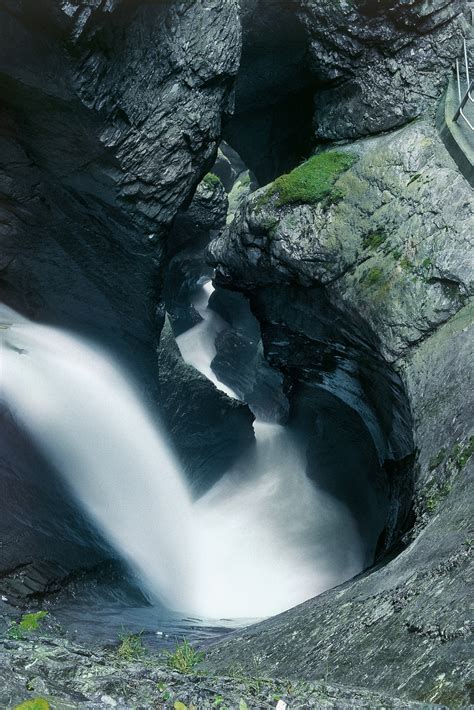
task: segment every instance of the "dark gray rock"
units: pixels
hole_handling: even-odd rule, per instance
[[[233,390],[239,398],[246,402],[257,418],[272,422],[284,422],[288,419],[289,403],[283,391],[283,378],[280,372],[269,365],[264,355],[259,322],[251,312],[249,302],[242,294],[222,289],[216,288],[209,301],[209,307],[217,313],[229,325],[217,335],[215,343],[217,354],[210,365],[219,379]]]
[[[222,184],[212,172],[199,184],[192,201],[188,208],[179,212],[174,221],[169,241],[170,260],[167,267],[163,292],[164,301],[173,329],[174,334],[178,335],[201,321],[201,317],[192,304],[192,298],[201,280],[212,277],[212,269],[205,263],[205,254],[209,241],[225,226],[228,209],[228,199]]]
[[[162,416],[170,434],[171,439],[195,492],[200,495],[225,473],[228,469],[254,442],[254,433],[252,425],[254,418],[246,404],[230,398],[218,389],[203,375],[194,368],[184,362],[177,346],[169,323],[165,323],[162,333],[158,355],[158,375],[159,393],[162,404]]]
[[[123,659],[117,652],[119,643],[105,648],[86,648],[62,636],[57,624],[50,616],[44,622],[41,630],[22,640],[5,639],[6,621],[0,618],[0,705],[9,708],[39,696],[50,702],[53,708],[100,710],[109,707],[125,710],[148,710],[155,707],[170,710],[182,705],[208,710],[220,705],[230,708],[259,708],[263,710],[273,710],[280,698],[290,707],[298,710],[336,708],[343,710],[383,707],[399,710],[425,710],[443,707],[406,701],[375,691],[324,682],[294,682],[283,679],[271,679],[247,675],[236,667],[231,676],[226,677],[204,674],[199,667],[192,673],[180,673],[168,667],[165,656],[145,647],[143,655],[136,659]],[[254,658],[255,670],[259,670],[259,658]]]
[[[416,450],[414,460],[414,519],[403,540],[405,548],[397,557],[395,548],[378,566],[335,589],[259,625],[230,637],[213,649],[208,666],[221,671],[236,662],[248,667],[248,658],[257,653],[267,674],[327,678],[382,689],[413,699],[456,707],[469,704],[470,615],[468,578],[472,573],[472,541],[468,533],[472,522],[473,412],[468,393],[472,387],[473,333],[472,286],[472,229],[474,202],[471,189],[457,169],[429,121],[424,120],[393,133],[350,145],[359,160],[335,183],[340,199],[313,204],[277,205],[277,198],[263,199],[264,189],[252,195],[227,232],[210,246],[221,282],[251,294],[253,309],[269,332],[266,348],[272,363],[314,386],[318,374],[327,384],[331,361],[337,378],[333,392],[343,398],[358,381],[364,396],[347,403],[358,412],[367,395],[380,426],[384,421],[395,456],[386,471],[393,485],[387,525],[393,524],[397,505],[402,507],[410,471],[403,468],[403,408],[390,406],[392,421],[383,414],[390,393],[400,392],[401,377],[411,410]],[[366,366],[366,377],[341,378],[350,363]],[[312,456],[325,455],[314,445]],[[297,288],[305,295],[290,298]],[[374,429],[364,417],[375,443]],[[271,308],[280,313],[278,323]]]
[[[318,90],[315,96],[315,112],[314,125],[317,138],[325,140],[353,138],[394,128],[435,108],[444,89],[454,61],[461,47],[463,22],[461,16],[464,6],[462,0],[447,1],[443,0],[358,0],[354,2],[317,0],[300,0],[300,17],[307,30],[312,71],[318,83]]]
[[[280,3],[269,0],[240,0],[243,38],[242,59],[236,83],[235,113],[226,125],[224,135],[227,142],[236,149],[246,164],[255,174],[259,182],[263,184],[298,163],[310,150],[312,139],[313,89],[315,82],[309,70],[308,38],[298,16],[299,0],[286,0]]]

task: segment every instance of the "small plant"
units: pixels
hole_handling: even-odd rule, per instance
[[[146,652],[146,650],[142,642],[142,637],[143,631],[139,632],[141,633],[135,634],[123,632],[119,637],[120,643],[117,649],[117,655],[122,659],[128,661],[138,660],[144,656]]]
[[[182,673],[189,673],[193,671],[197,665],[203,661],[204,657],[204,653],[196,650],[192,647],[186,639],[175,648],[174,652],[166,652],[167,666],[171,669],[176,670]]]
[[[413,263],[405,256],[403,256],[400,260],[400,265],[402,269],[409,272],[413,271],[414,267]]]
[[[171,699],[171,694],[166,685],[166,683],[162,682],[158,682],[157,684],[157,688],[165,702]]]
[[[382,232],[373,232],[366,235],[362,240],[362,244],[364,249],[368,249],[375,250],[384,243],[387,238],[386,234]]]
[[[447,497],[451,490],[452,486],[451,481],[445,481],[442,483],[433,482],[429,489],[425,502],[426,510],[430,513],[434,513],[442,501]]]
[[[43,698],[37,698],[28,700],[15,707],[13,710],[52,710],[50,705],[48,701]]]
[[[45,611],[39,611],[37,612],[24,614],[19,622],[12,622],[9,628],[8,634],[10,638],[20,640],[24,638],[24,635],[39,630],[42,621],[49,613]]]
[[[375,285],[380,282],[383,276],[383,270],[379,267],[371,267],[364,275],[363,280],[367,285],[371,286]]]
[[[459,469],[463,469],[470,459],[474,452],[474,436],[471,436],[468,441],[466,445],[463,446],[457,443],[453,449],[453,455],[455,463]]]

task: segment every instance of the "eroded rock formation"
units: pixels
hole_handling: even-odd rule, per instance
[[[469,634],[467,577],[472,549],[466,534],[472,514],[472,497],[468,493],[472,468],[471,405],[465,391],[472,364],[472,230],[474,203],[471,189],[446,151],[431,121],[424,120],[384,136],[354,142],[348,148],[355,158],[352,167],[335,175],[324,198],[312,201],[291,192],[296,172],[252,194],[228,230],[211,245],[211,257],[222,284],[247,291],[262,326],[269,359],[300,384],[309,370],[309,382],[345,399],[345,387],[353,398],[345,401],[358,412],[379,447],[392,491],[387,526],[380,542],[388,549],[404,531],[406,548],[399,556],[355,580],[245,632],[218,646],[209,663],[221,669],[257,654],[270,675],[302,674],[309,678],[327,673],[334,680],[372,684],[422,700],[461,704],[468,702],[466,640]],[[406,389],[413,420],[414,444],[414,493],[410,486],[409,439],[402,433],[409,419],[402,403],[400,378]],[[414,495],[415,522],[406,517]],[[317,440],[311,458],[318,459]],[[377,421],[379,439],[372,422]]]

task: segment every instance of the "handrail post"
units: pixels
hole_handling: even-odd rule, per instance
[[[461,83],[460,78],[459,61],[460,60],[456,59],[456,68],[457,82],[458,96],[459,102],[460,104],[462,100]]]
[[[466,40],[464,37],[463,41],[464,55],[465,62],[466,76],[467,87],[471,86],[470,85],[469,65],[468,61],[468,57]]]

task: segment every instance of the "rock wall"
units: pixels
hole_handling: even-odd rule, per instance
[[[238,634],[215,649],[208,664],[221,670],[237,662],[248,668],[248,659],[258,654],[264,671],[271,675],[317,677],[381,688],[411,698],[454,706],[468,703],[468,574],[472,549],[468,531],[472,514],[472,408],[467,395],[472,376],[472,230],[474,203],[471,189],[450,158],[430,120],[422,120],[389,134],[355,142],[343,149],[353,155],[352,167],[327,174],[328,184],[320,188],[321,158],[312,163],[317,178],[308,194],[308,183],[301,184],[301,169],[252,194],[226,233],[211,245],[212,258],[223,284],[248,291],[265,330],[272,327],[278,335],[278,349],[268,339],[268,355],[287,373],[293,366],[300,374],[311,366],[327,390],[332,372],[348,371],[350,362],[362,365],[351,373],[353,394],[356,381],[362,386],[350,405],[359,412],[376,443],[366,403],[385,425],[385,465],[392,491],[388,517],[392,522],[391,545],[403,529],[394,522],[400,514],[405,520],[404,551],[389,562],[390,556],[369,572],[292,610]],[[403,382],[412,414],[415,452],[412,475],[406,465],[409,441],[402,433],[409,420],[401,397],[390,400],[387,394]],[[278,318],[261,300],[275,301],[275,292],[296,294],[295,289],[303,288],[307,300],[292,298],[288,315]],[[415,519],[406,519],[406,502],[413,496]],[[376,381],[386,384],[373,398]],[[300,344],[309,341],[313,342],[306,355]],[[286,342],[282,342],[282,319],[286,324]],[[345,397],[339,381],[335,393]],[[364,361],[369,377],[363,377]]]
[[[312,143],[313,87],[315,82],[310,71],[307,35],[298,15],[299,0],[287,0],[276,2],[272,0],[239,0],[243,37],[242,57],[236,83],[235,113],[226,125],[224,133],[227,142],[238,151],[245,163],[256,175],[260,183],[264,184],[282,172],[294,166],[310,151]]]
[[[434,0],[430,3],[423,0],[358,0],[354,2],[318,0],[300,0],[300,17],[307,31],[312,71],[319,85],[315,98],[314,128],[319,140],[350,139],[395,128],[431,110],[446,88],[446,81],[461,46],[463,21],[461,14],[466,4],[461,1]]]

